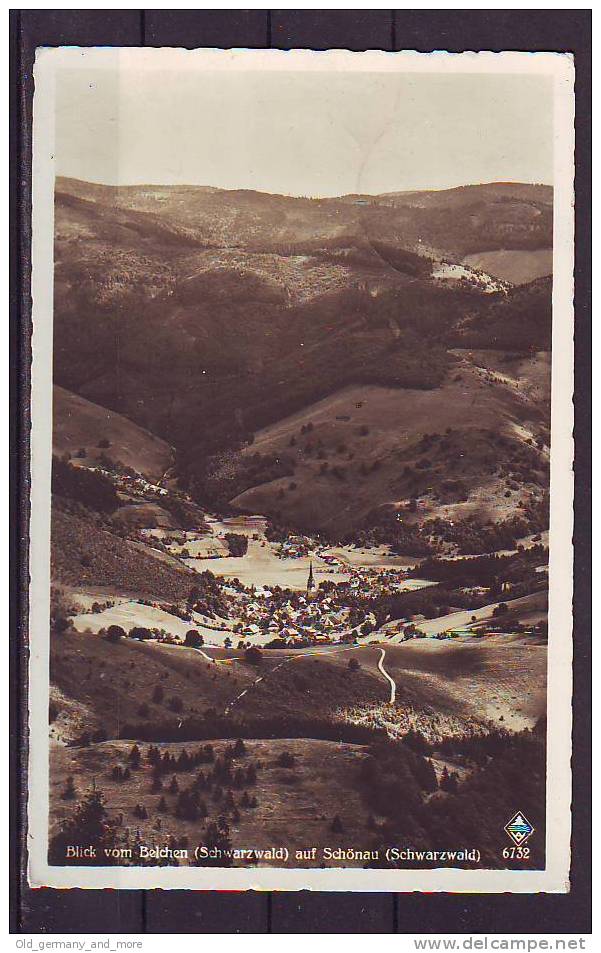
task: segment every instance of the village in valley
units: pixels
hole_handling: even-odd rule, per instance
[[[199,577],[199,589],[191,582],[191,594],[183,605],[162,600],[115,598],[105,600],[80,592],[86,609],[73,615],[74,630],[105,635],[110,626],[122,626],[123,634],[175,644],[247,649],[256,646],[266,649],[408,641],[417,638],[468,638],[501,631],[487,587],[464,587],[463,594],[472,593],[475,614],[453,607],[440,618],[428,620],[423,612],[410,612],[404,617],[391,619],[376,615],[370,607],[377,601],[437,585],[437,581],[419,578],[420,559],[393,555],[386,546],[328,545],[317,537],[291,531],[274,539],[267,518],[258,515],[221,517],[200,511],[185,494],[151,482],[131,469],[113,465],[105,458],[104,465],[88,468],[113,485],[128,516],[139,514],[122,533],[157,555],[162,555]],[[141,522],[154,522],[154,510],[149,520],[146,507],[164,506],[171,495],[201,517],[199,528],[180,529],[137,526]],[[201,591],[208,577],[219,592],[219,604],[209,609]],[[505,605],[512,593],[512,585],[501,581],[500,589]],[[541,547],[540,572],[546,571],[545,550]],[[519,631],[536,632],[536,621]]]

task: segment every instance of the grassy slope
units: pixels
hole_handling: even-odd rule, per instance
[[[469,351],[457,349],[456,353],[463,358],[467,358],[477,366],[488,371],[513,391],[523,394],[534,407],[548,415],[550,404],[551,380],[551,352],[541,351],[528,356],[496,351],[491,349]]]
[[[430,693],[437,711],[445,712],[445,706],[440,704],[443,697],[447,697],[446,710],[461,715],[483,718],[516,730],[533,726],[546,710],[546,646],[534,644],[531,639],[506,636],[492,636],[480,641],[438,643],[427,640],[413,640],[405,645],[386,646],[386,668],[399,685],[399,700],[402,704],[403,692],[419,690],[425,699]]]
[[[250,810],[241,809],[239,822],[230,822],[233,846],[261,849],[285,844],[290,851],[315,845],[368,847],[371,836],[366,827],[367,809],[357,788],[360,766],[366,754],[361,746],[333,742],[299,739],[262,741],[246,741],[247,755],[235,764],[262,763],[256,784],[248,791],[257,798],[258,806]],[[206,821],[215,821],[222,812],[207,794],[203,797],[210,811],[207,820],[187,821],[174,816],[175,797],[166,791],[169,776],[163,787],[168,810],[161,814],[161,830],[156,830],[157,808],[161,793],[151,794],[151,771],[145,763],[127,782],[114,782],[108,775],[114,764],[126,762],[131,744],[111,742],[78,749],[53,748],[51,755],[51,829],[72,812],[74,802],[65,802],[59,797],[68,775],[73,776],[79,796],[89,789],[91,777],[95,777],[97,786],[105,795],[110,816],[114,820],[123,813],[123,827],[140,831],[143,843],[162,845],[173,835],[177,839],[186,836],[192,849],[203,842]],[[279,768],[275,762],[284,751],[293,754],[296,764],[291,768]],[[334,814],[339,814],[345,830],[337,835],[329,829]],[[145,805],[149,815],[148,820],[140,820],[132,814],[137,803]],[[161,752],[168,751],[176,757],[184,744],[160,745]],[[194,777],[195,772],[178,775],[180,787],[188,787]],[[310,862],[300,862],[291,857],[287,866],[311,866]],[[218,741],[213,743],[216,756],[222,754],[225,744]],[[193,750],[196,746],[187,744],[187,751]],[[235,793],[237,803],[242,792]],[[363,866],[359,863],[344,866]]]
[[[147,644],[125,639],[114,645],[97,636],[67,633],[51,640],[51,681],[64,697],[72,700],[80,710],[79,725],[92,730],[102,726],[110,738],[118,736],[124,724],[144,720],[138,713],[141,704],[149,704],[148,720],[174,720],[175,716],[168,707],[168,701],[172,696],[181,699],[184,716],[200,714],[210,707],[223,707],[253,678],[254,670],[248,666],[234,673],[230,667],[208,663],[199,652],[184,648],[173,649],[155,644]],[[156,684],[164,690],[164,702],[152,703],[151,697]],[[68,730],[59,717],[55,724],[55,732],[59,734]]]
[[[489,274],[517,285],[527,283],[540,277],[552,274],[553,258],[552,248],[529,250],[510,250],[488,251],[466,256],[464,263]]]
[[[53,450],[59,455],[68,452],[74,455],[82,448],[86,450],[86,455],[81,462],[87,466],[91,465],[102,453],[113,461],[131,467],[151,480],[159,480],[172,463],[172,451],[168,444],[121,415],[91,402],[56,385],[53,390]],[[97,447],[100,440],[110,440],[110,446],[104,449]]]
[[[384,700],[387,695],[386,683],[376,669],[377,649],[363,649],[361,671],[350,673],[347,662],[354,651],[323,655],[318,658],[266,652],[260,669],[238,659],[234,663],[226,660],[240,654],[234,650],[211,653],[222,660],[216,664],[208,662],[200,653],[190,649],[124,640],[114,645],[95,635],[67,633],[52,639],[51,681],[65,698],[71,699],[80,709],[79,726],[91,717],[88,728],[104,727],[109,736],[118,736],[124,724],[167,722],[176,724],[182,717],[200,716],[210,707],[221,713],[229,706],[234,717],[269,718],[279,714],[320,719],[346,704]],[[150,698],[156,683],[164,688],[165,701],[157,705]],[[166,702],[172,695],[181,699],[183,711],[173,714]],[[150,713],[144,718],[137,713],[143,702],[150,705]],[[67,730],[58,719],[56,732]],[[245,688],[248,693],[232,705]]]
[[[457,351],[460,363],[441,387],[428,391],[371,387],[347,388],[259,432],[245,454],[285,453],[295,461],[295,474],[245,491],[231,502],[246,512],[280,513],[282,518],[310,526],[348,529],[380,503],[395,502],[406,497],[411,487],[402,474],[406,465],[412,465],[423,455],[416,445],[425,433],[443,433],[450,427],[458,434],[451,443],[446,462],[442,457],[437,463],[450,477],[464,479],[470,488],[492,482],[498,453],[489,446],[491,462],[487,469],[486,455],[476,450],[486,431],[505,434],[520,443],[526,433],[536,436],[546,432],[545,411],[546,396],[545,378],[536,361],[504,361],[497,354],[498,364],[504,371],[491,382],[490,352],[482,352],[483,356]],[[490,500],[491,516],[514,509],[516,498],[506,502],[499,491],[498,511],[493,513],[494,500]],[[322,461],[309,447],[315,448],[321,439],[329,470],[321,474]],[[435,480],[431,470],[422,472],[424,487]],[[331,471],[336,466],[345,471],[346,479],[342,482]],[[303,435],[300,428],[311,422],[314,430]],[[360,427],[367,427],[369,433],[361,434]],[[370,470],[377,460],[380,469]],[[549,365],[541,356],[543,368]]]
[[[357,721],[373,728],[386,724],[402,732],[413,725],[432,735],[461,733],[494,720],[521,727],[532,724],[544,710],[545,646],[501,636],[467,643],[443,643],[417,640],[404,646],[384,642],[386,668],[397,683],[396,706],[388,705],[390,686],[378,668],[380,649],[376,644],[309,654],[265,650],[263,663],[256,668],[241,660],[236,650],[210,650],[219,661],[209,662],[194,650],[125,640],[115,645],[93,635],[67,633],[52,640],[51,678],[60,711],[51,731],[59,738],[102,727],[109,737],[118,737],[125,725],[140,725],[147,729],[167,723],[175,727],[183,718],[202,717],[209,708],[257,727],[263,720],[275,734],[274,719],[289,717],[314,720]],[[150,698],[157,684],[163,688],[164,700],[154,704]],[[180,698],[182,711],[174,713],[168,705],[170,697]],[[348,666],[353,657],[361,667],[352,673]],[[148,713],[138,713],[142,704],[150,705]]]

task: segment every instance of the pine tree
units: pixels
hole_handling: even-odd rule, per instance
[[[160,764],[161,756],[158,747],[151,745],[147,752],[147,760],[150,764],[155,765]]]
[[[423,791],[432,792],[438,789],[438,782],[435,770],[431,760],[426,758],[418,757],[413,768],[414,775]]]
[[[238,738],[234,745],[233,752],[235,757],[243,757],[247,752],[246,747],[242,739]]]
[[[60,797],[64,800],[73,800],[76,796],[76,788],[75,788],[73,776],[68,776],[67,778],[65,787]]]
[[[154,773],[153,774],[151,789],[151,793],[158,793],[162,788],[162,782],[160,774]]]
[[[458,789],[458,777],[456,773],[451,773],[450,774],[445,764],[441,777],[440,784],[440,788],[447,793],[455,793]]]
[[[164,696],[164,691],[161,685],[157,684],[153,691],[152,698],[152,702],[156,704],[160,704],[163,700]]]
[[[131,768],[135,770],[140,766],[141,760],[141,755],[140,750],[137,744],[134,744],[129,754],[129,761]]]
[[[232,857],[227,855],[231,850],[232,845],[229,835],[229,827],[224,818],[220,818],[219,823],[211,822],[207,826],[204,844],[209,850],[217,853],[217,857],[204,857],[195,862],[197,866],[203,866],[228,867],[232,865]]]
[[[235,808],[235,803],[232,790],[228,789],[225,797],[224,804],[225,809],[229,811]]]
[[[86,858],[84,863],[95,866],[106,865],[107,859],[104,851],[113,848],[117,842],[117,832],[109,821],[102,792],[94,789],[86,794],[71,816],[63,821],[60,830],[51,840],[49,846],[48,863],[55,866],[82,865],[82,858],[67,858],[67,845],[83,845],[94,848],[95,856]]]

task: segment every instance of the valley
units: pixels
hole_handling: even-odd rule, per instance
[[[543,186],[500,184],[437,192],[314,200],[194,187],[108,187],[58,179],[56,195],[55,353],[50,696],[52,854],[56,859],[87,811],[102,810],[115,844],[168,843],[175,863],[201,841],[221,850],[229,865],[232,845],[264,850],[279,843],[293,854],[310,843],[339,850],[357,844],[367,851],[410,834],[419,845],[439,845],[443,831],[487,797],[509,814],[515,792],[498,775],[527,756],[534,770],[522,784],[520,805],[542,830],[545,745],[550,398],[550,280],[540,249],[551,250],[552,193]],[[491,828],[484,836],[486,863],[499,867],[498,834]],[[529,863],[542,864],[542,840]]]

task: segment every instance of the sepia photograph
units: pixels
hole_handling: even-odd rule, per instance
[[[30,884],[56,886],[557,892],[569,890],[572,528],[573,63],[569,54],[480,54],[76,48],[38,49],[34,74],[32,459],[30,685]]]

